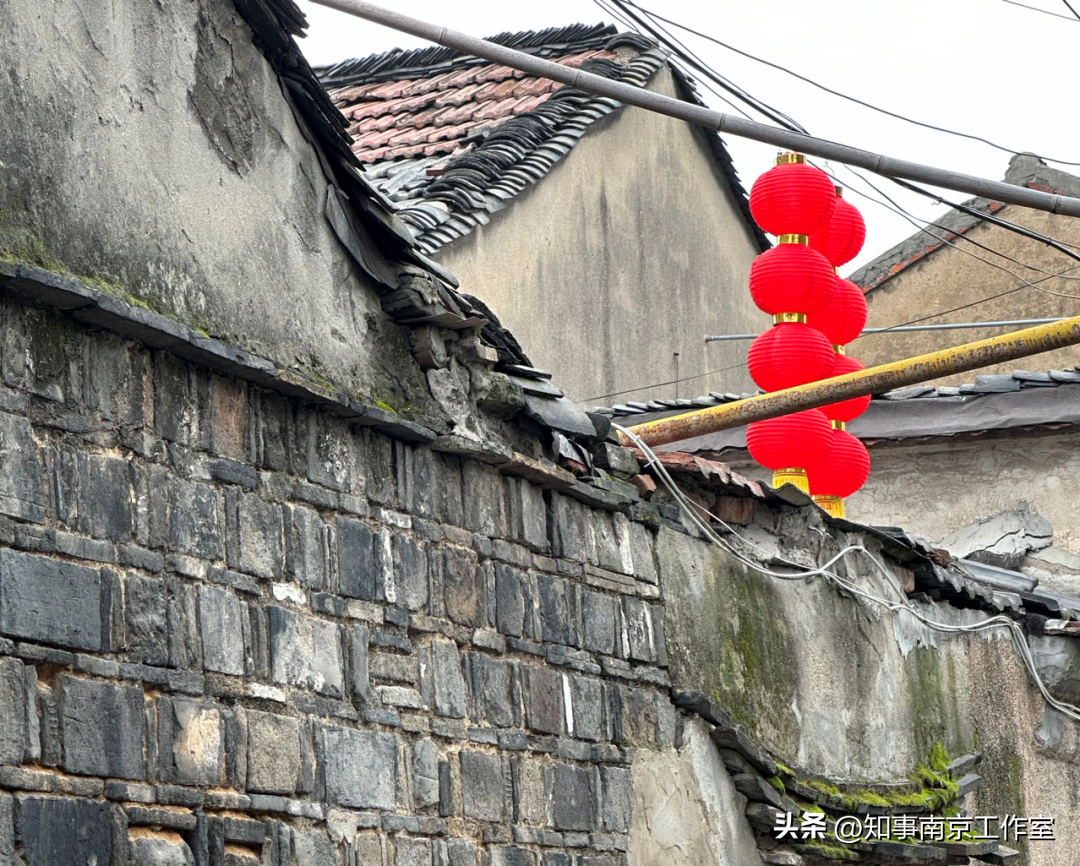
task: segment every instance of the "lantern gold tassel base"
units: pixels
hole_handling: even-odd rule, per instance
[[[785,484],[791,484],[805,493],[809,494],[809,488],[806,470],[801,468],[785,468],[774,471],[773,476],[773,487],[778,488]]]
[[[815,503],[833,517],[838,518],[845,518],[845,509],[843,499],[837,496],[821,495],[816,495],[812,497]]]

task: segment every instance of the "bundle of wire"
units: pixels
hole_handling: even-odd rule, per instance
[[[796,563],[783,561],[797,571],[790,573],[777,572],[765,567],[737,549],[714,530],[709,521],[714,521],[733,537],[749,547],[767,555],[773,556],[752,541],[739,535],[734,528],[691,499],[679,488],[655,453],[640,437],[621,425],[611,424],[634,444],[645,458],[646,466],[651,468],[690,522],[711,543],[719,546],[752,571],[769,578],[791,581],[819,577],[840,588],[895,615],[906,613],[931,630],[948,634],[970,634],[999,629],[1006,629],[1030,677],[1049,706],[1075,721],[1080,722],[1080,708],[1056,699],[1049,691],[1039,673],[1023,630],[1017,622],[1005,615],[995,615],[976,623],[961,625],[939,622],[923,614],[898,585],[895,576],[881,561],[862,545],[849,545],[841,550],[820,567],[808,569]],[[845,557],[857,554],[868,559],[897,596],[896,600],[889,600],[836,573],[832,568]]]

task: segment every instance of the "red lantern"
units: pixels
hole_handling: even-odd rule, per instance
[[[806,467],[820,465],[828,456],[833,444],[833,433],[829,421],[820,410],[813,409],[752,423],[747,426],[746,439],[749,452],[756,461],[774,471],[774,485],[778,487],[785,483],[791,483],[808,493]]]
[[[853,494],[865,484],[870,470],[870,458],[866,448],[861,441],[845,430],[833,430],[833,445],[827,457],[821,463],[807,466],[807,475],[811,495],[845,498]]]
[[[859,210],[840,196],[840,188],[836,187],[837,195],[834,212],[828,224],[810,234],[809,243],[811,249],[821,252],[833,266],[839,267],[855,258],[863,246],[866,233],[865,223]]]
[[[835,345],[846,345],[858,337],[865,326],[868,315],[867,304],[863,292],[852,282],[837,276],[835,293],[832,303],[821,312],[808,314],[807,323],[821,332]]]
[[[811,235],[827,224],[834,210],[837,198],[833,183],[825,172],[805,164],[805,158],[801,154],[787,153],[777,158],[777,165],[759,177],[752,187],[749,203],[753,217],[762,229],[777,236],[788,234]]]
[[[828,338],[815,329],[797,321],[780,323],[755,338],[748,352],[748,366],[751,377],[757,385],[766,391],[775,391],[830,377],[834,367],[836,355]]]
[[[837,287],[835,273],[826,258],[803,244],[795,243],[783,243],[759,255],[751,266],[749,280],[750,291],[755,304],[762,310],[771,315],[787,312],[814,314],[823,312],[834,299]]]
[[[827,405],[820,410],[831,420],[847,423],[852,421],[864,413],[869,405],[871,399],[870,394]],[[835,358],[835,366],[831,376],[838,376],[863,370],[865,366],[857,360],[842,354],[837,354]]]

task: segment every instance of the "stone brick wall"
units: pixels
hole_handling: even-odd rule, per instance
[[[0,305],[0,865],[231,864],[377,866],[614,866],[626,863],[633,798],[630,767],[636,749],[672,747],[679,715],[671,703],[653,529],[476,462],[395,440],[310,405],[77,323],[63,315],[5,298]]]

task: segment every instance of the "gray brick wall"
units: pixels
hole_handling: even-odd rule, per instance
[[[56,314],[2,299],[0,352],[0,866],[94,864],[394,866],[623,866],[634,800],[629,766],[637,749],[670,746],[674,737],[652,530],[474,461],[395,441],[319,409],[210,372],[158,350],[93,331]]]

